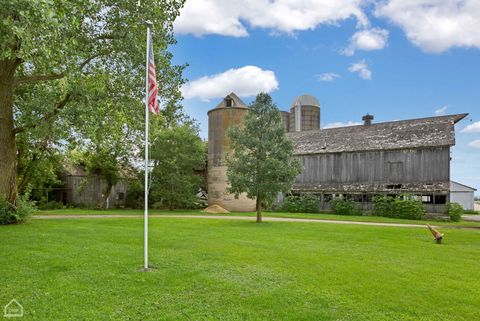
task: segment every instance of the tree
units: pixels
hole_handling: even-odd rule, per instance
[[[159,194],[164,204],[171,210],[179,206],[190,206],[195,202],[197,193],[203,178],[195,172],[205,167],[206,153],[206,145],[203,143],[198,134],[198,127],[191,122],[187,121],[186,123],[171,126],[156,133],[152,146],[152,158],[155,164],[152,174],[152,179],[153,183],[152,190]]]
[[[279,192],[287,192],[291,189],[294,179],[302,171],[298,160],[293,154],[293,144],[286,135],[282,124],[280,112],[268,94],[260,93],[249,107],[249,111],[246,115],[243,128],[233,127],[228,133],[233,153],[227,158],[228,162],[227,176],[229,183],[229,192],[233,193],[236,197],[245,192],[249,198],[256,199],[257,222],[262,222],[262,204],[272,201]]]
[[[155,26],[154,38],[159,94],[163,105],[173,106],[181,97],[179,89],[182,82],[181,73],[184,66],[172,66],[171,61],[172,56],[167,50],[168,45],[175,43],[172,24],[183,4],[181,0],[158,1],[152,0],[133,1],[47,0],[32,1],[24,0],[12,0],[2,3],[0,11],[0,193],[13,205],[17,195],[17,170],[18,156],[28,155],[17,148],[17,141],[23,141],[18,146],[27,151],[35,150],[39,145],[60,150],[59,142],[78,141],[79,132],[93,124],[100,124],[106,107],[120,109],[128,115],[138,120],[143,117],[142,99],[144,91],[145,20],[151,20]],[[132,137],[142,137],[142,121],[131,121],[128,129]],[[111,130],[125,131],[124,119],[119,118]],[[81,144],[89,144],[89,139],[83,132]]]

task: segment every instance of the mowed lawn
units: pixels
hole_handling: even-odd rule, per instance
[[[353,320],[480,320],[480,230],[445,229],[446,237],[443,245],[435,245],[427,229],[362,226],[291,222],[273,222],[258,224],[253,222],[179,218],[151,218],[150,223],[151,262],[159,270],[150,273],[138,272],[143,262],[143,220],[134,218],[116,219],[77,219],[33,220],[26,225],[0,226],[0,307],[15,297],[24,307],[24,320]]]

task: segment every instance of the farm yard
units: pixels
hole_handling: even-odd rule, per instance
[[[346,225],[300,222],[268,222],[256,224],[252,221],[158,217],[150,219],[150,262],[157,270],[149,273],[139,272],[142,264],[143,220],[134,218],[60,219],[33,219],[28,224],[0,226],[1,243],[0,272],[4,275],[0,300],[6,304],[14,297],[24,306],[24,320],[66,319],[144,320],[476,320],[480,315],[480,278],[478,274],[478,258],[480,254],[480,229],[443,229],[446,237],[442,245],[436,245],[427,229]]]

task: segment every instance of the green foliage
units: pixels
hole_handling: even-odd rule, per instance
[[[372,200],[373,204],[373,215],[396,218],[409,219],[413,219],[420,220],[425,215],[426,211],[425,207],[421,201],[417,199],[410,195],[401,195],[398,197],[394,197],[383,195],[374,196]]]
[[[350,200],[345,199],[341,198],[336,198],[332,200],[329,202],[331,209],[335,214],[340,215],[348,215],[352,216],[355,215],[357,216],[362,215],[362,211],[358,207],[356,203]]]
[[[299,196],[290,195],[286,197],[283,203],[280,207],[279,210],[283,212],[298,213],[319,213],[319,201],[318,197],[310,193],[306,193]]]
[[[452,202],[450,202],[446,204],[445,209],[446,214],[449,216],[451,221],[455,222],[459,222],[461,219],[462,214],[464,214],[464,210],[462,206],[458,203]]]
[[[126,194],[125,205],[128,208],[135,209],[144,208],[144,191],[143,178],[139,174],[137,178],[128,180],[128,190]]]
[[[233,154],[227,157],[227,176],[230,186],[228,190],[237,197],[242,193],[246,193],[249,198],[257,200],[258,221],[261,221],[261,204],[274,199],[279,192],[287,193],[290,189],[295,178],[302,170],[298,160],[293,154],[293,144],[286,135],[282,124],[280,112],[268,94],[261,92],[250,106],[244,121],[244,127],[233,127],[228,133],[233,151]]]
[[[43,198],[38,202],[37,206],[39,210],[48,210],[63,209],[64,207],[63,203],[56,201],[49,201],[47,202],[45,198]]]
[[[0,196],[0,225],[12,224],[25,222],[36,210],[34,203],[33,203],[28,200],[28,196],[24,196],[18,197],[15,205],[10,203]]]
[[[199,128],[191,122],[186,122],[157,132],[152,147],[152,158],[155,162],[155,166],[152,173],[152,181],[151,194],[153,200],[161,201],[163,205],[171,210],[175,208],[196,208],[197,199],[196,194],[201,187],[202,177],[195,172],[204,169],[206,164],[206,145],[203,143],[198,134]]]
[[[19,185],[21,192],[31,183],[36,189],[54,184],[59,158],[61,165],[67,150],[73,149],[96,155],[100,161],[91,160],[114,181],[119,162],[133,161],[137,158],[144,133],[144,106],[142,102],[144,91],[146,27],[143,21],[150,20],[154,25],[153,32],[154,50],[160,99],[162,104],[162,115],[152,122],[152,127],[164,126],[166,122],[174,120],[180,107],[182,76],[183,66],[172,65],[172,54],[167,51],[168,47],[174,44],[173,23],[185,1],[164,1],[146,0],[138,1],[42,0],[36,1],[13,0],[2,2],[0,20],[0,80],[13,86],[1,86],[2,97],[13,96],[13,101],[0,100],[0,110],[15,114],[13,125],[7,121],[10,117],[0,116],[0,127],[16,134]],[[8,157],[0,153],[0,176],[6,175],[5,171],[15,171],[14,165],[2,166],[16,157],[12,148]],[[15,190],[15,186],[8,186],[0,179],[0,193]],[[105,159],[106,166],[100,167]]]

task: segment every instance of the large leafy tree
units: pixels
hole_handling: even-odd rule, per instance
[[[172,24],[183,4],[181,0],[154,1],[102,0],[37,0],[0,0],[0,194],[14,204],[17,193],[17,163],[21,163],[19,180],[29,177],[28,168],[19,159],[24,155],[37,159],[44,159],[42,153],[52,153],[63,150],[62,144],[71,143],[91,145],[99,131],[94,129],[105,126],[118,138],[128,133],[132,139],[142,137],[143,111],[142,107],[145,49],[145,20],[149,20],[155,25],[154,38],[159,93],[163,105],[174,106],[181,96],[178,89],[182,82],[181,73],[183,66],[171,66],[171,55],[167,50],[167,46],[174,43]],[[115,111],[116,117],[110,115],[109,111]],[[103,122],[107,115],[110,119]]]
[[[245,192],[249,198],[256,199],[257,222],[262,222],[262,204],[273,200],[279,192],[288,192],[291,188],[294,179],[302,171],[298,160],[293,154],[293,146],[290,140],[286,135],[282,124],[280,112],[268,94],[261,92],[250,106],[244,122],[244,127],[233,127],[229,132],[229,136],[233,153],[227,158],[228,162],[227,177],[230,185],[229,192],[234,193],[236,197]]]
[[[171,210],[179,206],[190,206],[196,199],[196,194],[201,185],[202,177],[197,174],[197,171],[205,168],[206,154],[206,146],[202,141],[198,134],[198,127],[189,121],[172,126],[157,133],[152,148],[152,155],[155,165],[152,175],[152,179],[153,183],[152,190],[159,195],[164,204]]]

